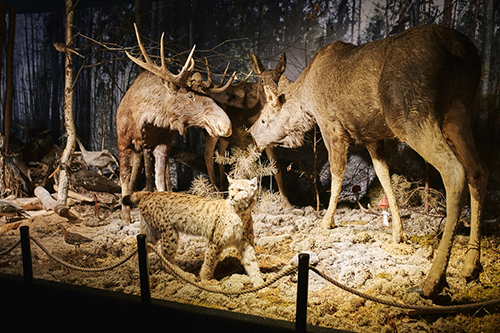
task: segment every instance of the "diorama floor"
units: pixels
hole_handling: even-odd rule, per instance
[[[281,208],[279,195],[264,193],[253,212],[256,249],[259,265],[266,280],[272,278],[301,253],[310,253],[310,263],[323,273],[345,285],[373,296],[413,305],[432,305],[434,300],[424,299],[415,293],[408,293],[407,289],[422,282],[432,264],[435,250],[446,220],[435,211],[424,215],[419,208],[400,210],[409,240],[401,245],[392,243],[390,226],[384,225],[382,216],[364,213],[359,209],[340,205],[335,216],[337,228],[326,230],[316,227],[325,211],[316,211],[311,207],[285,211]],[[30,211],[31,218],[16,222],[0,222],[0,253],[19,240],[19,225],[29,225],[30,236],[35,238],[55,256],[70,264],[82,267],[103,267],[117,262],[136,249],[136,237],[139,233],[139,212],[132,211],[132,224],[122,225],[116,199],[108,198],[114,204],[100,205],[98,218],[93,203],[74,203],[72,210],[76,217],[72,219],[64,218],[53,212]],[[470,312],[442,314],[414,312],[369,301],[343,291],[313,272],[309,272],[308,324],[324,327],[357,332],[495,332],[500,325],[499,307],[474,310]],[[297,274],[284,277],[272,285],[254,293],[232,296],[207,292],[177,279],[163,267],[154,253],[149,254],[151,296],[156,299],[289,321],[295,321]],[[498,221],[486,221],[483,226],[482,256],[481,260],[484,270],[478,281],[466,282],[460,275],[468,239],[466,222],[460,224],[447,272],[448,287],[435,299],[433,304],[456,304],[482,301],[500,297],[500,237]],[[54,261],[32,242],[33,270],[34,278],[85,286],[133,295],[140,295],[139,275],[136,257],[112,270],[96,273],[75,271]],[[233,290],[251,285],[235,249],[224,250],[216,270],[214,284]],[[202,238],[182,235],[175,260],[180,268],[197,276],[203,261],[205,242]],[[0,256],[0,274],[22,275],[21,248],[17,247],[8,254]],[[63,224],[69,230],[89,237],[93,241],[81,245],[79,249],[64,242],[58,224]]]

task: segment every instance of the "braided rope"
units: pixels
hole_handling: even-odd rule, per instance
[[[227,295],[241,295],[258,291],[265,288],[274,283],[283,277],[289,275],[293,273],[297,270],[297,266],[289,265],[281,272],[263,284],[257,287],[249,288],[242,290],[234,290],[236,291],[225,290],[219,287],[209,286],[205,285],[194,280],[185,272],[176,265],[170,263],[156,247],[149,243],[148,242],[148,247],[156,253],[162,262],[175,276],[184,281],[196,287],[205,291]]]
[[[15,243],[9,248],[1,252],[0,251],[0,255],[4,255],[10,252],[11,251],[21,243],[21,240],[19,240]]]
[[[113,269],[123,264],[130,259],[137,253],[137,249],[116,263],[104,267],[98,268],[86,268],[73,265],[66,262],[58,258],[49,252],[37,239],[30,236],[31,240],[33,240],[37,246],[51,258],[60,264],[69,268],[72,269],[85,272],[101,272]]]
[[[473,309],[490,306],[495,304],[500,303],[500,299],[495,299],[487,301],[475,303],[464,304],[458,305],[442,306],[436,305],[428,306],[424,306],[410,305],[392,301],[384,300],[358,291],[342,284],[328,276],[314,267],[310,266],[309,269],[313,271],[321,277],[343,290],[368,300],[378,303],[390,306],[397,307],[405,309],[426,311],[441,312],[456,312],[460,311]]]
[[[444,306],[435,305],[427,306],[409,305],[398,302],[386,300],[360,292],[341,283],[330,277],[313,266],[309,266],[310,269],[321,277],[339,288],[362,298],[381,304],[410,310],[431,311],[435,313],[444,312],[455,312],[474,309],[491,306],[500,303],[500,299],[494,299],[482,302],[456,305]],[[196,287],[205,291],[227,295],[241,295],[258,291],[271,285],[280,279],[297,271],[297,265],[288,265],[278,274],[261,285],[256,287],[233,291],[225,290],[220,287],[208,286],[197,282],[190,276],[176,265],[170,263],[156,247],[148,243],[147,245],[152,251],[156,253],[164,265],[178,278]],[[62,265],[75,270],[86,272],[102,272],[116,268],[132,258],[138,251],[137,249],[116,263],[100,268],[89,268],[79,267],[68,263],[58,258],[52,254],[35,238],[30,236],[30,239],[34,241],[37,246],[52,259]],[[11,251],[21,243],[20,239],[9,248],[1,252],[0,255],[4,255]]]

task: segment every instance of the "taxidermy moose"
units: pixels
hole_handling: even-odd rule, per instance
[[[253,69],[259,77],[258,83],[250,83],[246,80],[230,85],[224,92],[209,93],[212,98],[225,110],[231,120],[233,128],[233,133],[230,137],[224,138],[220,138],[209,135],[206,136],[205,160],[210,180],[216,185],[214,167],[214,152],[217,141],[219,140],[219,154],[223,157],[225,151],[230,143],[239,145],[243,140],[237,135],[242,132],[234,129],[239,128],[250,128],[257,119],[266,101],[262,83],[277,84],[281,76],[285,70],[286,58],[284,54],[281,57],[275,68],[269,70],[264,67],[259,57],[251,52],[251,64]],[[292,207],[288,199],[281,172],[278,166],[278,172],[274,175],[281,195],[283,208],[288,208]],[[277,161],[276,153],[273,145],[269,145],[266,149],[267,156],[270,161]],[[224,188],[221,183],[225,180],[224,167],[220,166],[220,172],[221,187]]]
[[[135,26],[138,43],[145,61],[140,60],[132,56],[127,52],[127,56],[135,63],[146,70],[138,76],[123,98],[117,112],[117,131],[120,166],[120,177],[122,189],[122,197],[131,194],[136,182],[140,167],[143,150],[152,150],[155,158],[155,175],[156,187],[158,191],[171,190],[168,163],[168,156],[172,145],[175,129],[183,136],[189,126],[198,126],[203,128],[212,136],[225,137],[231,135],[231,122],[226,113],[207,95],[204,89],[209,90],[209,83],[198,86],[193,90],[188,83],[194,67],[193,49],[179,74],[174,75],[167,69],[164,52],[163,34],[161,38],[161,66],[154,64],[147,54]],[[130,222],[130,208],[122,205],[122,219],[126,222]],[[224,87],[211,88],[215,92],[223,91],[232,82],[233,76]]]
[[[394,241],[399,242],[405,238],[394,193],[391,188],[389,171],[384,156],[384,139],[396,139],[405,142],[440,172],[446,191],[446,226],[432,266],[425,281],[414,289],[426,296],[437,295],[446,284],[446,272],[454,235],[462,206],[466,183],[469,187],[471,204],[471,231],[462,276],[468,279],[477,278],[480,271],[480,219],[489,171],[477,156],[470,126],[470,120],[480,76],[480,63],[475,46],[466,36],[452,29],[433,25],[419,25],[392,37],[360,46],[339,42],[322,47],[297,81],[282,88],[286,82],[280,82],[281,95],[272,86],[265,86],[267,101],[260,117],[250,130],[260,150],[272,143],[288,147],[296,147],[302,144],[304,134],[317,122],[328,150],[332,177],[330,202],[326,213],[319,225],[324,228],[334,228],[334,215],[345,169],[349,143],[365,145],[373,161],[375,170],[389,200],[392,216]]]

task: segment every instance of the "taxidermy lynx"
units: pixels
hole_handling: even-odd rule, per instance
[[[242,263],[254,286],[261,285],[263,281],[257,261],[254,246],[254,240],[253,221],[251,211],[255,203],[257,188],[257,178],[250,180],[243,179],[234,180],[229,178],[229,195],[227,199],[223,200],[210,199],[188,194],[169,192],[137,192],[129,196],[125,196],[122,201],[124,205],[138,206],[141,214],[141,231],[147,235],[148,241],[154,244],[160,242],[161,250],[169,261],[173,261],[178,246],[179,232],[183,232],[187,234],[205,237],[208,241],[204,262],[201,268],[200,277],[203,282],[212,279],[219,256],[224,248],[231,246],[236,247],[242,256]]]

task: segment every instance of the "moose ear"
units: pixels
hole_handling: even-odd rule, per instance
[[[286,62],[286,57],[285,53],[283,53],[274,71],[280,75],[284,73],[285,72]]]
[[[260,58],[256,55],[254,53],[250,53],[251,61],[251,65],[252,67],[258,75],[265,71],[265,68],[261,62]]]
[[[267,101],[268,104],[269,102],[269,105],[275,107],[279,107],[281,106],[279,98],[277,94],[274,90],[274,89],[266,85],[264,85],[264,89]]]

